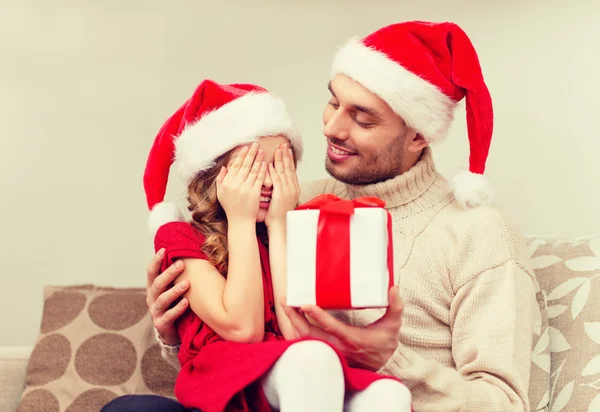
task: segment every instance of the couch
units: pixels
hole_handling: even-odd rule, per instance
[[[125,393],[153,393],[172,397],[172,386],[177,372],[161,358],[145,303],[143,289],[102,288],[92,285],[65,287],[49,286],[44,289],[44,310],[39,335],[30,354],[6,352],[0,360],[0,411],[73,412],[95,411],[115,397]],[[600,237],[567,240],[531,237],[526,240],[539,286],[538,297],[544,304],[545,310],[537,316],[532,365],[532,410],[549,411],[600,412]]]

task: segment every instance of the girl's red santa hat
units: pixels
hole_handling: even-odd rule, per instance
[[[337,52],[332,65],[332,76],[343,74],[353,79],[383,99],[407,124],[429,142],[437,142],[444,138],[453,119],[454,111],[459,101],[466,97],[466,117],[470,146],[469,169],[456,175],[450,183],[456,198],[463,206],[471,207],[491,202],[491,192],[489,184],[483,175],[493,132],[493,111],[491,98],[483,77],[477,53],[465,32],[454,23],[437,23],[414,21],[395,24],[382,28],[362,39],[352,38]]]
[[[211,80],[205,80],[195,90],[192,96],[164,123],[156,136],[148,156],[143,178],[144,187],[149,210],[148,225],[151,233],[156,233],[159,227],[168,222],[182,219],[180,212],[175,204],[164,201],[170,169],[173,165],[187,185],[201,172],[213,167],[218,157],[240,145],[253,142],[264,136],[284,135],[289,139],[296,159],[301,160],[303,149],[301,138],[282,100],[260,86],[249,84],[219,84]]]

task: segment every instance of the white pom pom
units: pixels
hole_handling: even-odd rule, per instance
[[[176,221],[181,221],[182,217],[180,212],[178,208],[175,204],[166,202],[162,202],[155,205],[148,216],[147,223],[150,233],[154,235],[161,226],[169,222]]]
[[[462,171],[453,178],[450,182],[450,187],[454,194],[456,200],[465,208],[471,208],[491,203],[493,196],[491,186],[487,180],[483,175],[473,173],[469,171]]]

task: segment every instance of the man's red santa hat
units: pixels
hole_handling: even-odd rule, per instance
[[[160,226],[170,221],[181,220],[181,215],[175,204],[164,201],[170,169],[173,165],[187,185],[201,172],[213,167],[218,157],[240,145],[257,141],[260,137],[282,135],[288,138],[297,161],[301,160],[303,149],[301,138],[283,102],[265,89],[259,86],[250,84],[219,84],[211,80],[205,80],[195,90],[193,94],[163,125],[156,136],[148,156],[143,178],[147,204],[150,211],[148,225],[151,233],[155,233]]]
[[[491,201],[491,190],[483,175],[491,141],[493,126],[493,111],[491,98],[483,77],[477,53],[465,32],[454,23],[437,23],[414,21],[395,24],[382,28],[362,39],[352,38],[337,52],[333,62],[331,75],[344,74],[358,82],[384,100],[412,128],[429,142],[437,142],[444,138],[453,119],[454,111],[459,101],[466,97],[466,117],[470,147],[469,170],[460,173],[452,179],[451,186],[457,200],[464,206],[476,206]]]

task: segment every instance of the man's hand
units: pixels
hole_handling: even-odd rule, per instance
[[[376,371],[383,367],[391,357],[398,346],[399,331],[401,324],[401,318],[404,306],[398,292],[398,286],[390,288],[389,297],[389,305],[384,315],[377,321],[365,327],[359,327],[348,325],[336,319],[319,307],[312,305],[305,306],[300,309],[292,308],[284,304],[285,312],[289,318],[299,337],[311,337],[328,341],[338,348],[345,356],[350,365]],[[308,321],[304,315],[311,317],[312,323]]]
[[[147,268],[147,286],[146,284],[147,297],[146,302],[150,312],[155,327],[162,341],[168,345],[175,345],[180,343],[179,337],[175,326],[175,322],[185,311],[188,307],[189,303],[187,298],[182,298],[175,306],[171,308],[172,304],[188,290],[190,284],[186,281],[183,281],[174,286],[169,287],[182,272],[184,266],[182,261],[177,261],[161,274],[160,271],[162,260],[164,256],[164,250],[160,249],[155,255]]]

